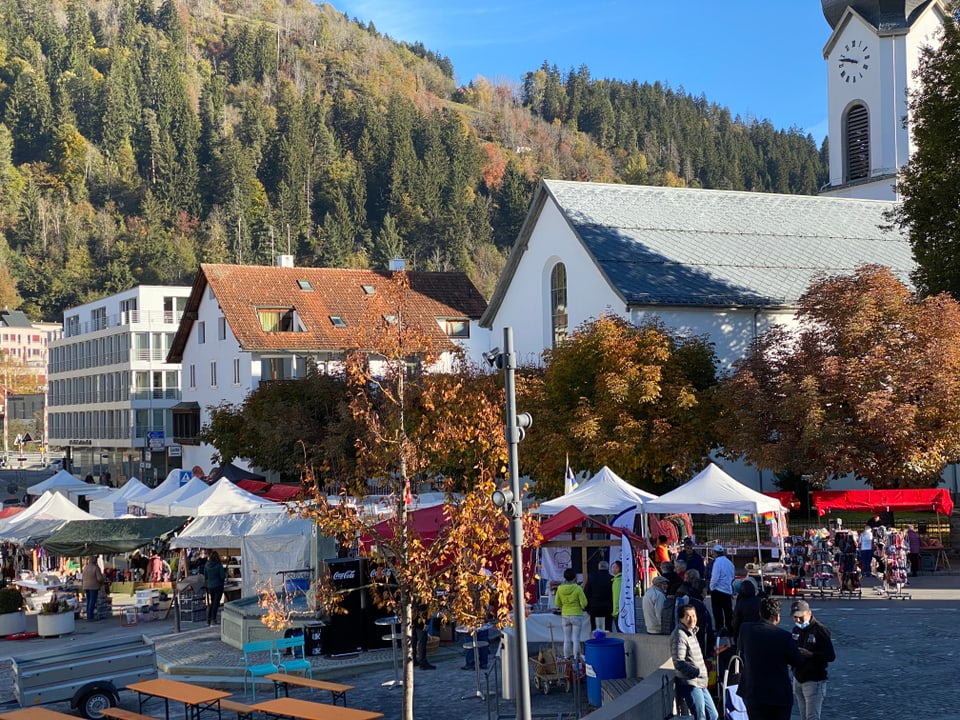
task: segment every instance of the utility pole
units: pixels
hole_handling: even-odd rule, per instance
[[[522,503],[519,477],[517,445],[523,437],[524,429],[532,426],[532,418],[528,413],[516,414],[515,377],[517,359],[513,347],[513,329],[507,326],[504,330],[502,354],[498,349],[484,354],[489,363],[503,368],[504,376],[506,415],[505,434],[508,452],[508,463],[509,489],[494,492],[493,501],[510,520],[510,537],[513,571],[513,619],[515,634],[514,660],[515,668],[516,720],[531,720],[531,709],[527,649],[525,590],[523,576],[523,540]]]

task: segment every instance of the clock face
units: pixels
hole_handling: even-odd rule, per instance
[[[854,84],[864,79],[871,63],[871,51],[865,42],[861,40],[849,40],[840,50],[837,61],[837,65],[840,78],[847,83]]]

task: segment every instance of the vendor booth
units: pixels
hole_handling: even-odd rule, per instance
[[[60,470],[54,475],[39,483],[33,485],[27,488],[27,493],[32,496],[41,496],[46,492],[52,490],[57,490],[65,493],[69,490],[74,489],[88,489],[93,487],[64,470]]]
[[[225,477],[200,492],[170,503],[165,514],[172,515],[200,516],[207,515],[218,515],[247,512],[276,504],[273,501],[260,497],[241,488]]]
[[[885,511],[891,512],[900,511],[928,511],[949,516],[952,512],[954,505],[949,493],[945,488],[928,489],[847,490],[843,491],[816,491],[812,493],[812,501],[820,516],[830,512],[848,510],[864,512]]]
[[[51,554],[66,557],[75,557],[100,554],[111,555],[128,552],[152,543],[180,529],[187,521],[188,517],[162,517],[158,518],[117,518],[68,521],[39,544]]]
[[[24,511],[0,522],[0,542],[6,542],[27,547],[36,547],[44,539],[69,520],[94,520],[94,516],[80,509],[59,492],[49,489],[32,505]]]
[[[554,499],[543,502],[535,509],[538,514],[546,516],[555,515],[566,508],[575,507],[586,515],[607,516],[616,515],[632,507],[636,507],[658,497],[630,485],[605,465],[597,474],[584,482],[576,489],[571,492]]]
[[[738,482],[717,466],[711,463],[687,483],[674,490],[644,504],[642,509],[646,513],[732,514],[749,514],[754,516],[756,527],[756,541],[757,557],[760,558],[763,547],[760,529],[763,514],[772,514],[768,541],[775,551],[776,558],[784,558],[784,537],[786,530],[784,519],[785,509],[778,500],[756,491]]]

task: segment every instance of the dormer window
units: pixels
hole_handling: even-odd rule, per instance
[[[445,319],[440,321],[441,326],[444,330],[447,336],[451,338],[466,339],[470,337],[470,323],[469,319]]]
[[[264,332],[272,333],[279,332],[303,332],[304,328],[297,315],[295,309],[291,308],[259,308],[257,311],[258,319],[261,327]]]
[[[335,316],[329,316],[330,321],[333,326],[337,328],[346,328],[347,324],[345,320],[340,316],[333,315]]]
[[[312,292],[314,289],[312,285],[309,280],[301,279],[297,281],[299,288],[303,291],[308,292]]]

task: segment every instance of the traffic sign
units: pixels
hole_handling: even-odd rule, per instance
[[[148,445],[151,450],[162,450],[164,446],[164,431],[150,431],[148,434]]]

